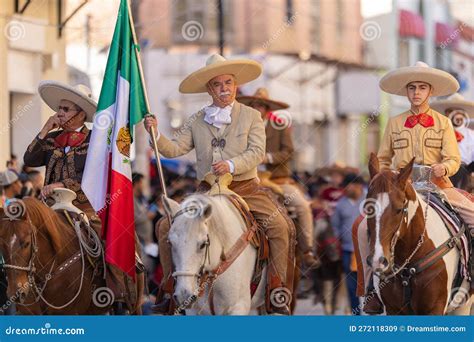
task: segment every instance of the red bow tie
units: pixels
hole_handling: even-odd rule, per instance
[[[58,135],[55,139],[55,143],[57,147],[67,147],[65,146],[75,147],[79,145],[85,140],[86,136],[86,134],[81,132],[77,132],[73,131],[74,132],[64,132]]]
[[[424,127],[426,127],[425,128],[434,126],[434,121],[433,117],[425,113],[421,113],[417,115],[410,115],[406,120],[404,126],[408,128],[412,128],[416,126],[418,123]]]
[[[464,135],[459,132],[455,130],[455,134],[457,142],[461,142],[464,138]]]

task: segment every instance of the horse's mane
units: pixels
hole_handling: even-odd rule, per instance
[[[389,170],[384,170],[380,172],[371,180],[371,181],[369,185],[369,192],[372,193],[379,194],[377,193],[389,192],[391,191],[395,177],[395,173]]]
[[[392,191],[397,188],[396,183],[397,173],[393,171],[389,170],[381,170],[378,174],[374,176],[369,185],[368,194],[369,196],[375,194],[384,193],[384,192],[388,193]],[[417,196],[413,186],[407,186],[405,190],[406,195],[408,200],[415,200]]]
[[[24,224],[27,217],[38,230],[38,236],[41,235],[45,236],[49,239],[56,254],[68,251],[72,252],[76,245],[70,243],[75,239],[75,234],[72,228],[63,219],[59,214],[40,201],[32,197],[25,197],[22,201],[27,215],[21,220],[4,220],[3,224],[6,227],[10,227],[13,229],[20,223]]]

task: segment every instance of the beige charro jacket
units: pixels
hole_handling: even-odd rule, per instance
[[[442,188],[453,187],[448,177],[453,175],[459,170],[461,159],[460,154],[453,127],[451,121],[445,116],[431,109],[427,113],[432,116],[434,120],[434,126],[426,128],[418,124],[412,128],[404,127],[406,119],[409,115],[413,115],[410,110],[389,119],[378,153],[378,157],[381,168],[392,168],[397,170],[403,167],[415,156],[415,163],[429,166],[433,164],[441,163],[447,168],[447,175],[441,179],[432,180]]]
[[[234,164],[233,181],[247,180],[257,177],[257,166],[263,161],[265,154],[265,128],[259,112],[235,101],[231,113],[232,123],[227,125],[221,135],[219,129],[204,121],[205,114],[203,110],[199,111],[188,118],[181,129],[175,132],[171,140],[161,134],[157,142],[159,151],[164,156],[168,158],[174,158],[185,154],[194,149],[196,154],[197,165],[197,180],[203,180],[205,175],[210,172],[212,163],[223,160],[231,160]],[[225,139],[226,143],[222,151],[217,147],[212,146],[213,138]]]

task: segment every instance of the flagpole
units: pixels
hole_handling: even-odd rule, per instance
[[[140,53],[138,49],[138,42],[134,26],[134,22],[131,9],[131,5],[130,0],[126,0],[127,2],[129,19],[131,28],[134,45],[134,49],[137,59],[140,77],[143,87],[144,94],[146,105],[147,112],[151,114],[150,108],[146,85],[142,66],[141,62]],[[159,175],[161,185],[164,197],[168,197],[167,193],[165,181],[162,167],[159,153],[156,138],[156,134],[153,125],[150,129],[150,134],[152,142],[152,145],[157,163],[157,167]]]

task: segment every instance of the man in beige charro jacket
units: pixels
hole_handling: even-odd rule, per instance
[[[180,85],[180,92],[185,93],[199,93],[208,92],[213,100],[213,104],[192,115],[171,140],[158,133],[158,149],[165,157],[174,158],[195,150],[197,162],[197,177],[201,182],[209,171],[219,176],[229,173],[233,174],[233,181],[229,188],[243,197],[260,226],[265,230],[270,246],[270,257],[268,282],[269,299],[279,295],[283,291],[291,290],[291,270],[287,271],[293,248],[294,228],[289,218],[280,211],[272,200],[260,186],[257,174],[257,165],[263,161],[265,154],[265,129],[259,113],[253,109],[235,101],[237,86],[257,78],[261,72],[261,65],[251,60],[227,60],[219,55],[213,55],[207,61],[206,66],[188,76]],[[162,220],[158,224],[160,258],[164,273],[164,282],[157,300],[156,310],[162,313],[167,312],[171,303],[170,296],[173,290],[171,274],[172,268],[171,248],[167,239],[169,228],[169,220]],[[287,302],[282,305],[274,306],[274,300],[267,300],[267,312],[277,314],[289,314],[289,297]],[[157,127],[156,119],[149,115],[145,120],[145,126],[148,131],[152,126]],[[200,190],[206,189],[206,185],[201,183]]]
[[[456,173],[459,169],[461,160],[453,126],[448,118],[430,108],[429,102],[430,96],[442,96],[451,94],[457,91],[459,84],[453,76],[441,70],[430,67],[422,62],[417,62],[415,66],[402,68],[392,71],[383,77],[380,83],[381,89],[389,93],[407,97],[411,104],[410,110],[389,119],[378,154],[381,169],[391,168],[399,170],[409,163],[414,156],[416,164],[432,166],[432,182],[442,189],[451,204],[455,207],[462,218],[472,231],[474,224],[474,204],[466,197],[454,188],[448,177]],[[384,310],[378,296],[371,296],[364,307],[364,311],[369,314],[378,314]],[[368,244],[367,229],[358,229],[358,242],[361,253],[368,250]],[[364,263],[364,274],[369,274],[365,259],[361,254],[361,259]],[[371,281],[366,279],[366,291],[371,291]]]

